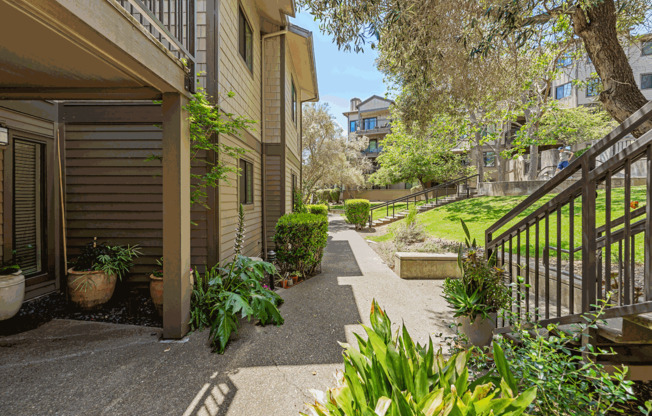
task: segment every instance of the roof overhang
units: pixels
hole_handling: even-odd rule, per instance
[[[319,95],[314,52],[313,37],[311,32],[293,24],[288,24],[287,39],[290,52],[297,76],[296,82],[301,93],[300,98],[300,102],[314,102],[319,101]]]
[[[256,0],[256,5],[259,12],[268,19],[281,25],[285,25],[287,17],[285,16],[295,17],[296,13],[295,0]]]

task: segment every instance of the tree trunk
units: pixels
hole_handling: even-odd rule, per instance
[[[600,99],[606,111],[616,120],[621,123],[633,113],[648,102],[637,86],[628,58],[618,40],[616,28],[616,8],[613,0],[603,0],[583,11],[579,4],[572,16],[575,34],[582,39],[588,54],[602,82],[604,90],[600,95]],[[652,121],[648,121],[632,133],[638,138],[644,133],[652,128]]]
[[[530,145],[530,164],[527,178],[531,181],[536,180],[539,167],[539,161],[540,157],[539,150],[537,145]]]

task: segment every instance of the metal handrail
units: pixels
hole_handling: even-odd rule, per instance
[[[392,215],[395,215],[394,205],[398,203],[406,202],[408,207],[411,199],[415,199],[415,205],[417,202],[417,198],[423,195],[426,195],[426,202],[428,202],[428,194],[455,185],[455,186],[463,182],[467,183],[467,194],[469,193],[468,184],[469,180],[479,176],[477,173],[469,176],[458,178],[448,182],[440,184],[430,188],[388,201],[370,208],[369,219],[369,227],[372,227],[373,217],[373,211],[383,208],[388,208],[391,204],[392,208]],[[436,201],[439,195],[435,195]]]

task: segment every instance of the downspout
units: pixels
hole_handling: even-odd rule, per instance
[[[280,31],[275,32],[262,36],[261,41],[261,92],[261,141],[261,165],[262,179],[261,177],[262,199],[261,207],[262,213],[262,228],[263,250],[262,257],[267,259],[267,220],[265,192],[266,188],[265,179],[266,181],[266,166],[265,143],[265,121],[266,117],[265,106],[265,88],[265,40],[275,37],[287,34],[288,30],[285,29]]]

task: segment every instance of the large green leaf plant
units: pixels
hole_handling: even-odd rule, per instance
[[[516,416],[522,414],[536,397],[536,386],[518,394],[516,381],[499,346],[495,343],[494,354],[499,377],[485,376],[471,381],[467,365],[469,352],[458,353],[446,360],[440,351],[435,352],[431,339],[428,346],[415,344],[404,325],[393,337],[389,318],[374,300],[370,313],[371,327],[363,326],[367,336],[366,340],[356,334],[358,349],[344,343],[344,371],[336,374],[337,386],[325,392],[312,391],[317,401],[309,407],[310,416],[476,416],[491,415]]]

